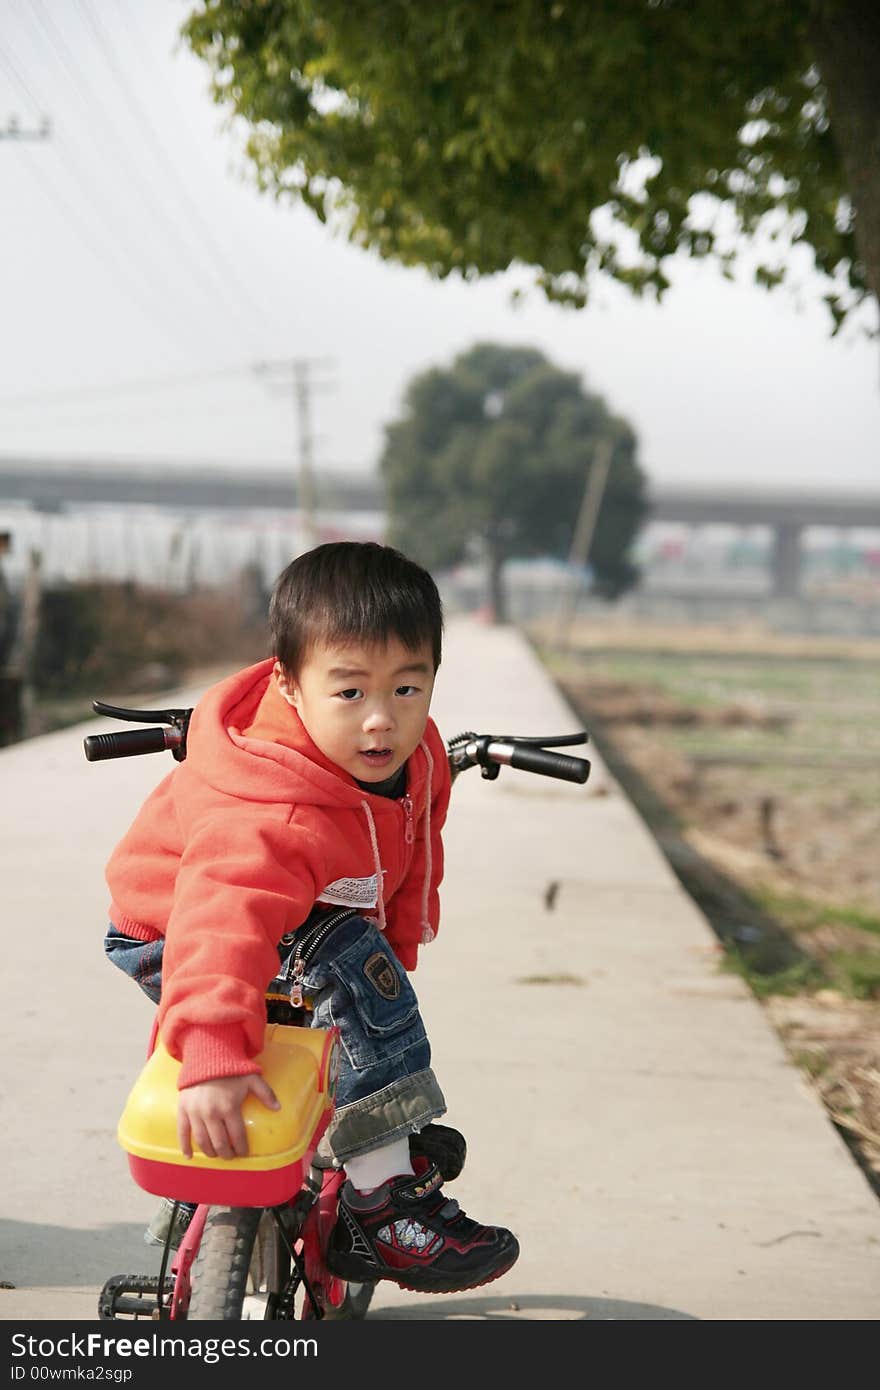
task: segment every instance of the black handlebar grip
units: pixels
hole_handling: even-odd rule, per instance
[[[97,761],[163,751],[174,745],[168,738],[172,731],[164,728],[145,728],[137,730],[86,736],[83,743],[86,759],[90,761]]]
[[[581,784],[587,781],[590,770],[590,764],[588,760],[573,757],[540,748],[532,748],[514,745],[509,757],[509,765],[514,768]]]

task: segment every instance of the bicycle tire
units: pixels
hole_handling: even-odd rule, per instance
[[[186,1319],[193,1321],[271,1320],[279,1317],[278,1302],[290,1274],[290,1258],[270,1212],[257,1208],[212,1207],[208,1213],[191,1277],[191,1295]],[[331,1320],[358,1320],[365,1317],[375,1287],[371,1284],[352,1284],[347,1286],[342,1305],[324,1310],[324,1316]]]
[[[259,1208],[212,1207],[208,1212],[191,1277],[192,1289],[187,1316],[188,1320],[211,1320],[234,1321],[273,1317],[273,1301],[280,1293],[288,1276],[289,1258],[269,1213]]]

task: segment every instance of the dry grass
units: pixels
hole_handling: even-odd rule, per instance
[[[600,649],[727,654],[748,654],[819,659],[841,659],[877,662],[880,658],[880,639],[821,636],[775,633],[759,622],[753,620],[736,622],[724,627],[702,624],[656,624],[618,617],[611,611],[607,617],[575,620],[570,629],[565,647],[575,653]],[[555,622],[545,618],[528,624],[526,630],[535,643],[564,655],[564,649],[557,648]]]

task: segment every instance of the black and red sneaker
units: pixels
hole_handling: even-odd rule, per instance
[[[417,1175],[393,1178],[368,1194],[360,1194],[347,1181],[340,1193],[337,1221],[330,1238],[327,1263],[333,1274],[355,1283],[388,1280],[413,1291],[442,1293],[462,1291],[484,1285],[506,1273],[519,1257],[519,1244],[511,1232],[503,1228],[483,1226],[467,1217],[455,1200],[446,1198],[441,1189],[442,1177],[436,1166],[416,1157]]]

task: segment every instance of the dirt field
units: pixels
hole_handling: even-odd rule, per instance
[[[779,637],[760,631],[636,628],[606,623],[577,626],[563,652],[537,627],[529,633],[615,775],[645,817],[672,865],[711,922],[726,948],[726,965],[741,971],[769,1013],[793,1057],[812,1080],[831,1117],[880,1198],[880,681],[877,674],[880,644]]]

